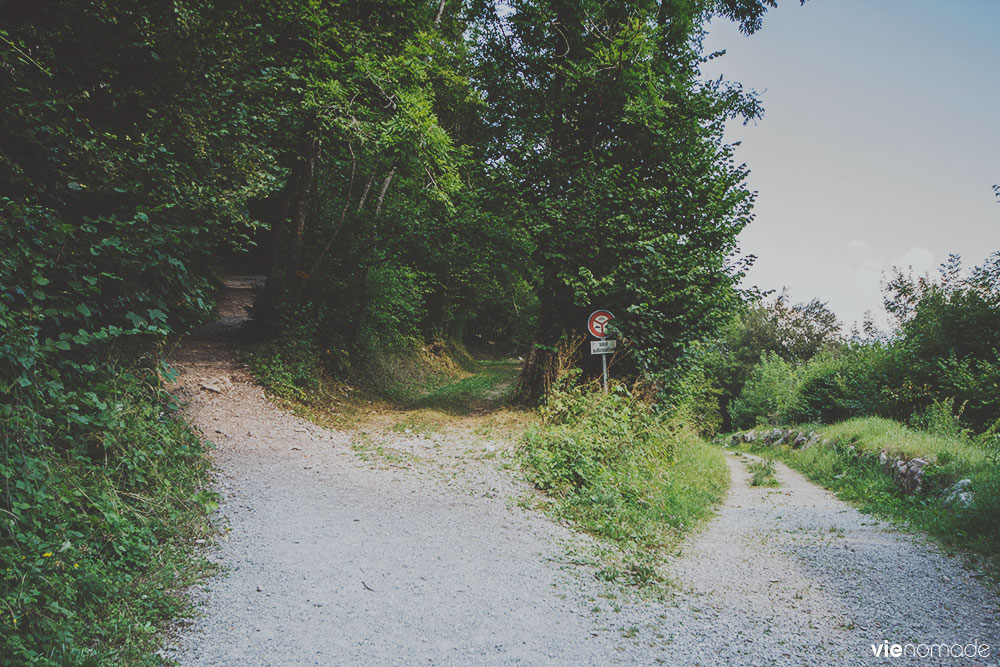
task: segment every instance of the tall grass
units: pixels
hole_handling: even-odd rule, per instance
[[[529,431],[524,438],[523,455],[531,480],[556,499],[557,513],[584,530],[611,539],[629,548],[644,550],[673,546],[687,531],[711,514],[713,508],[723,497],[730,479],[723,455],[687,427],[654,414],[648,407],[623,390],[606,395],[578,390],[553,390],[544,409],[545,424]]]
[[[776,472],[773,458],[768,457],[758,462],[751,463],[747,466],[748,470],[751,474],[750,486],[757,487],[775,487],[781,485],[775,476]]]
[[[870,417],[853,419],[822,427],[823,436],[835,442],[852,443],[863,451],[876,453],[886,449],[890,454],[907,458],[918,457],[927,459],[934,463],[947,463],[953,460],[960,460],[964,469],[980,468],[990,463],[993,453],[984,446],[978,445],[968,438],[956,435],[941,435],[910,428],[890,419]]]

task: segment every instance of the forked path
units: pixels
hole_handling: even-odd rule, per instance
[[[364,433],[327,431],[275,407],[238,367],[227,336],[241,323],[252,296],[253,280],[230,278],[220,306],[222,322],[199,332],[172,360],[181,373],[175,390],[186,398],[191,419],[215,445],[216,485],[224,499],[220,511],[219,574],[191,593],[201,605],[201,616],[175,634],[165,655],[184,665],[571,664],[848,664],[873,662],[871,644],[883,642],[986,642],[1000,652],[996,598],[972,574],[921,539],[867,518],[784,467],[779,468],[780,489],[750,488],[744,463],[731,455],[733,487],[718,516],[665,567],[676,585],[666,599],[648,600],[597,579],[586,561],[597,545],[525,506],[531,491],[510,471],[510,442],[453,428],[431,433],[385,431]]]

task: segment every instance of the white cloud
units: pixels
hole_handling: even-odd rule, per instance
[[[920,247],[914,247],[891,262],[891,267],[897,267],[901,269],[912,268],[914,273],[921,274],[931,269],[934,265],[934,255],[930,250]]]

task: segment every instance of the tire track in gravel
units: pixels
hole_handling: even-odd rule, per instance
[[[924,540],[868,518],[781,465],[779,489],[750,488],[742,460],[729,455],[733,487],[717,517],[683,545],[683,554],[663,566],[676,585],[666,599],[650,600],[597,580],[592,566],[571,564],[594,550],[596,543],[513,501],[531,490],[502,464],[509,459],[512,442],[471,437],[460,425],[432,437],[403,433],[380,434],[387,446],[406,455],[402,461],[362,460],[355,451],[360,434],[325,430],[275,407],[237,365],[228,337],[244,321],[255,281],[232,278],[220,302],[221,321],[200,331],[172,359],[181,374],[173,390],[187,400],[189,417],[215,445],[216,487],[223,496],[218,545],[212,553],[223,571],[191,591],[203,614],[177,630],[163,656],[184,665],[661,664],[873,664],[870,644],[883,641],[986,641],[1000,650],[996,598],[954,559],[942,555]]]

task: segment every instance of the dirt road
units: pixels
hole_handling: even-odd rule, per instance
[[[992,665],[1000,652],[997,598],[957,560],[940,554],[926,541],[868,518],[786,468],[778,467],[779,489],[750,488],[743,460],[731,454],[732,490],[720,513],[664,567],[675,586],[664,599],[649,600],[597,579],[588,560],[599,546],[530,508],[531,492],[510,464],[511,441],[473,432],[462,423],[430,433],[376,428],[362,433],[327,431],[275,407],[236,365],[228,335],[242,323],[254,282],[231,278],[221,305],[221,322],[198,333],[173,359],[181,374],[176,391],[187,398],[189,416],[216,445],[217,486],[222,495],[219,544],[213,554],[223,571],[192,592],[203,615],[176,633],[166,654],[183,665],[564,664],[864,664],[876,662],[871,645],[884,642],[984,642],[992,646]]]

